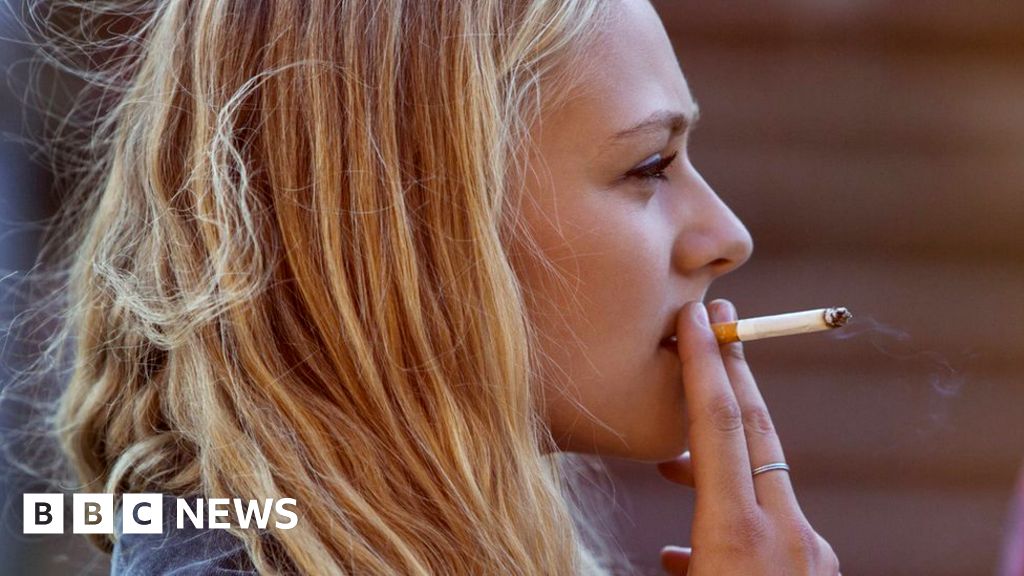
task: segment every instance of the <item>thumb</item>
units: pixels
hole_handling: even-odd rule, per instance
[[[674,482],[692,487],[695,487],[691,456],[690,451],[688,450],[673,460],[658,463],[657,468],[660,474],[667,479]]]
[[[661,551],[661,559],[662,567],[672,576],[686,576],[693,548],[673,546],[666,546]]]

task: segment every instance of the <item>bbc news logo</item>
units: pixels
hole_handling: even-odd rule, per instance
[[[227,529],[233,526],[227,519],[233,509],[236,514],[237,526],[243,529],[252,527],[264,529],[269,526],[272,511],[288,521],[274,521],[274,527],[280,529],[294,529],[299,517],[289,506],[296,507],[296,501],[290,498],[255,500],[245,500],[237,498],[196,498],[194,504],[185,499],[177,498],[175,504],[175,528],[182,529],[189,525],[195,528]],[[121,532],[127,534],[162,534],[164,525],[164,495],[157,493],[124,493],[121,499]],[[78,534],[112,534],[114,530],[114,495],[109,493],[74,493],[72,501],[72,532]],[[64,493],[24,493],[23,498],[23,534],[64,534]]]

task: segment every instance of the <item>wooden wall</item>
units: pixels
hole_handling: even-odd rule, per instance
[[[750,262],[714,284],[707,298],[730,297],[744,317],[844,304],[856,317],[842,333],[808,335],[747,344],[748,357],[783,441],[797,495],[811,523],[834,547],[847,575],[973,576],[994,573],[1014,482],[1024,456],[1024,70],[1024,3],[827,2],[785,1],[754,3],[655,0],[703,116],[690,144],[694,165],[751,230],[756,245]],[[621,503],[619,535],[631,558],[651,574],[659,574],[658,551],[665,544],[688,545],[693,491],[661,479],[652,465],[608,459]]]

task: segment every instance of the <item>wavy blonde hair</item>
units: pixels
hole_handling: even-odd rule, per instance
[[[67,1],[81,27],[46,25],[58,63],[85,80],[100,119],[88,126],[88,143],[68,170],[78,182],[49,244],[68,274],[60,298],[61,328],[52,341],[53,358],[67,358],[69,376],[55,418],[61,444],[84,490],[117,493],[153,492],[248,498],[296,498],[299,523],[293,530],[233,530],[261,573],[374,574],[597,574],[611,568],[597,537],[577,513],[564,463],[541,417],[537,338],[528,319],[526,297],[510,263],[511,241],[532,245],[518,216],[530,126],[572,91],[574,62],[593,38],[611,2],[600,0],[307,0]],[[73,67],[59,55],[103,55],[102,67]],[[109,552],[114,538],[95,535],[94,543]]]

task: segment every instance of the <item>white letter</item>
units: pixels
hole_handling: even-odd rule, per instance
[[[225,517],[229,515],[229,510],[223,510],[216,508],[219,506],[225,506],[230,504],[230,500],[226,498],[212,498],[208,500],[209,510],[209,528],[218,528],[223,529],[230,528],[230,522],[218,521],[217,518],[221,517]]]
[[[83,534],[112,534],[114,525],[113,520],[113,494],[95,493],[85,493],[81,494],[75,493],[73,497],[73,532]]]
[[[298,518],[296,513],[290,510],[285,509],[285,504],[297,505],[296,500],[291,498],[281,498],[275,504],[275,509],[279,515],[289,517],[291,518],[291,523],[286,523],[276,522],[276,527],[280,529],[290,529],[296,527]]]
[[[23,493],[23,534],[63,534],[64,497],[63,493],[54,494],[36,493]]]
[[[187,514],[192,521],[193,527],[201,529],[203,528],[204,503],[202,498],[196,499],[196,507],[195,514],[189,506],[186,499],[177,498],[177,521],[176,525],[177,529],[184,529],[184,515]]]
[[[133,494],[125,493],[122,498],[122,534],[161,534],[163,530],[163,498],[161,494],[157,493]]]
[[[257,528],[266,529],[269,518],[272,503],[272,499],[266,499],[262,509],[258,507],[257,501],[253,500],[249,500],[247,505],[243,512],[241,499],[235,499],[234,503],[240,527],[244,529],[248,529],[251,515],[255,516]],[[262,510],[262,516],[259,514]]]

